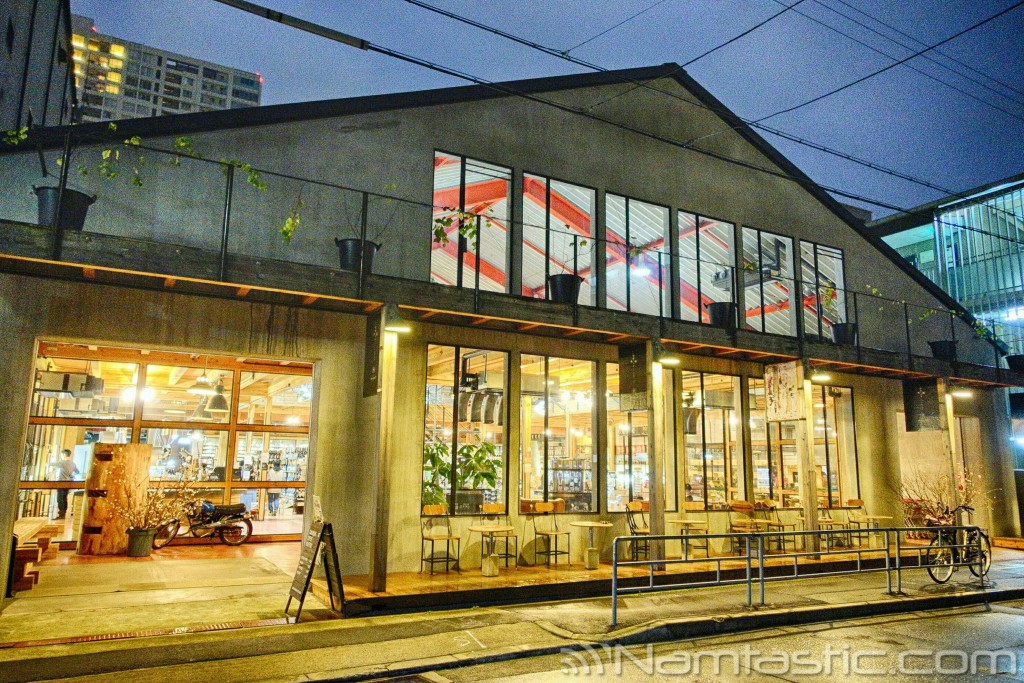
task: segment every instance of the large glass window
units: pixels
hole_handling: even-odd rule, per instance
[[[650,484],[648,450],[649,446],[648,434],[649,420],[649,410],[631,411],[623,410],[619,398],[619,365],[610,362],[607,366],[607,426],[606,431],[608,512],[625,512],[627,501],[650,501]]]
[[[141,443],[151,447],[150,476],[153,487],[193,464],[197,473],[196,493],[212,502],[251,499],[256,533],[300,534],[302,514],[276,515],[274,525],[266,525],[271,510],[301,511],[309,444],[308,438],[313,366],[296,361],[287,364],[287,373],[278,373],[279,362],[254,359],[42,341],[39,346],[28,431],[19,480],[19,517],[52,517],[62,511],[69,479],[62,471],[71,470],[70,482],[86,480],[96,443]],[[57,540],[74,539],[75,524],[66,521],[79,510],[83,492],[74,488],[66,499],[65,531]],[[62,463],[64,450],[69,451],[77,472]],[[271,489],[278,489],[278,504],[271,505]],[[244,480],[246,489],[234,488]],[[286,488],[273,482],[289,482]]]
[[[716,302],[734,302],[734,225],[685,212],[678,211],[680,277],[680,317],[685,320],[708,322],[707,305]]]
[[[857,464],[852,388],[813,385],[812,402],[814,417],[811,439],[813,444],[818,503],[822,507],[844,506],[848,500],[860,497]],[[799,478],[799,461],[796,445],[797,421],[765,422],[765,385],[762,379],[751,378],[750,383],[751,424],[754,476],[754,502],[773,501],[781,508],[800,507]]]
[[[460,287],[475,288],[499,292],[507,292],[508,235],[511,207],[511,169],[457,155],[437,152],[434,159],[433,228],[443,230],[446,240],[433,240],[431,255],[431,281]],[[472,228],[459,230],[462,222],[469,222]]]
[[[745,329],[792,336],[796,335],[796,319],[792,311],[796,305],[797,295],[793,261],[793,239],[744,226],[741,272],[746,310],[743,316]]]
[[[665,315],[669,310],[668,303],[670,260],[668,247],[669,217],[668,208],[613,194],[606,194],[606,225],[608,241],[605,245],[607,308],[630,311],[652,315]]]
[[[523,174],[523,240],[522,294],[529,297],[547,298],[547,276],[563,274],[575,274],[582,278],[579,299],[581,303],[593,305],[596,287],[593,259],[594,247],[592,226],[596,192],[591,189],[530,174]]]
[[[842,250],[806,241],[800,241],[801,263],[801,279],[804,317],[803,322],[805,336],[818,337],[827,341],[832,341],[832,324],[846,322],[846,301],[843,256]]]
[[[436,345],[428,345],[427,352],[423,462],[422,505],[445,504],[457,514],[479,514],[486,503],[506,503],[505,485],[506,473],[504,417],[506,413],[505,396],[505,378],[507,374],[507,353],[495,351]]]
[[[594,398],[595,362],[523,354],[520,366],[521,388],[520,403],[520,512],[531,512],[538,501],[552,501],[556,512],[597,512],[597,503],[595,474],[597,457],[594,445],[596,406]]]
[[[682,442],[683,464],[682,472],[684,501],[691,503],[704,503],[705,509],[727,509],[730,500],[746,500],[745,475],[739,394],[740,384],[739,377],[682,371],[680,375],[679,392],[681,411],[677,433]]]

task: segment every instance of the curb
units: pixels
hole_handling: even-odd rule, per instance
[[[610,633],[605,638],[597,638],[592,635],[574,634],[540,621],[533,623],[556,635],[567,638],[566,644],[558,647],[548,646],[487,653],[476,656],[459,655],[457,659],[411,662],[404,666],[383,666],[328,678],[310,674],[317,681],[341,682],[374,680],[382,677],[397,678],[430,672],[584,650],[595,645],[628,645],[648,644],[752,631],[784,626],[798,626],[829,621],[842,621],[858,618],[963,607],[1024,598],[1024,588],[973,591],[948,595],[907,598],[884,602],[865,602],[759,611],[746,614],[722,614],[675,620],[656,621]]]

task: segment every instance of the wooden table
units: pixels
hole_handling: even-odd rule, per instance
[[[494,535],[514,531],[514,527],[509,525],[499,525],[489,524],[487,525],[473,525],[467,528],[471,532],[476,532],[481,534],[482,540],[486,540],[486,553],[483,554],[481,565],[482,576],[499,576],[499,567],[497,559],[494,553]]]
[[[707,529],[707,522],[703,521],[684,519],[668,519],[665,523],[678,525],[681,527],[680,531],[680,535],[682,539],[683,551],[683,560],[688,559],[689,538],[691,527],[697,527],[702,528],[706,533]]]
[[[588,529],[588,540],[589,542],[584,555],[584,565],[587,570],[597,570],[599,563],[599,551],[595,545],[595,529],[603,529],[610,528],[614,525],[608,522],[596,521],[572,521],[569,525]]]

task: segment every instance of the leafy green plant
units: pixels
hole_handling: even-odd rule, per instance
[[[465,444],[457,450],[456,481],[456,489],[476,489],[482,486],[493,488],[496,484],[498,474],[501,468],[502,462],[494,443],[485,441],[478,444]]]
[[[11,130],[4,132],[4,144],[15,146],[26,140],[28,136],[28,126],[25,126],[18,129]]]
[[[489,227],[493,224],[488,217],[476,213],[459,210],[454,207],[443,207],[443,211],[448,214],[434,219],[432,231],[434,242],[446,247],[449,242],[448,230],[453,224],[457,225],[457,233],[472,243],[476,240],[478,229],[478,219],[483,218],[484,227]]]
[[[444,485],[451,480],[451,453],[447,444],[440,442],[425,442],[423,449],[423,471],[422,504],[427,505],[443,504],[447,503],[447,496]]]

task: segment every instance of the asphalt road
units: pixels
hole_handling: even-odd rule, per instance
[[[978,607],[860,619],[807,626],[779,628],[741,634],[625,648],[601,648],[445,670],[397,680],[466,683],[474,681],[521,682],[603,679],[626,681],[827,681],[850,680],[897,681],[1024,681],[1024,600]]]

